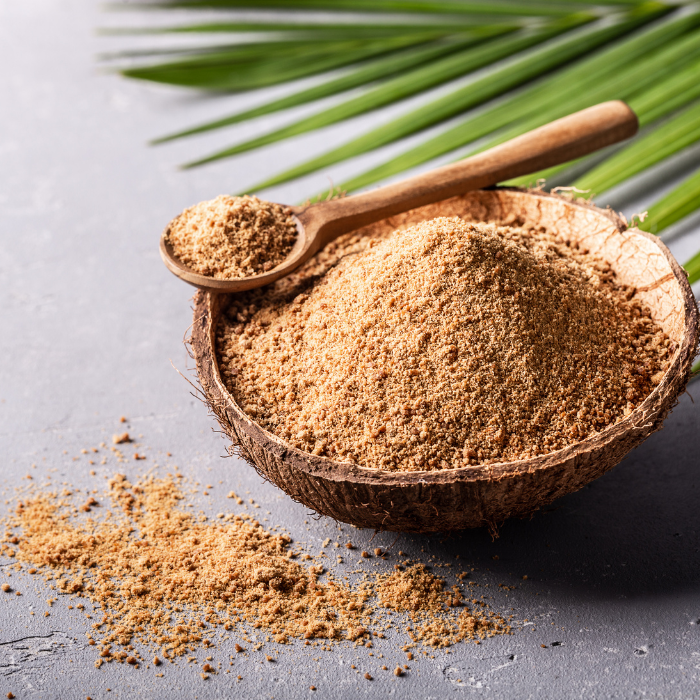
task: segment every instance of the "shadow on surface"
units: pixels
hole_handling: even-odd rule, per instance
[[[700,578],[700,506],[698,495],[700,456],[700,408],[685,394],[661,431],[653,435],[614,469],[576,493],[564,497],[536,513],[530,520],[509,520],[501,526],[498,539],[493,541],[485,529],[461,532],[450,536],[415,537],[401,536],[393,549],[419,546],[439,558],[460,555],[460,559],[480,570],[488,568],[506,583],[523,577],[555,586],[584,589],[604,597],[664,594],[697,588]],[[390,532],[381,539],[389,543]]]

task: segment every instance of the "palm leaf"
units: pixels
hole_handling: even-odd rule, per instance
[[[247,0],[172,0],[158,3],[144,3],[140,6],[157,9],[174,8],[207,9],[235,9],[256,10],[265,9],[288,10],[309,10],[335,12],[339,11],[354,12],[442,14],[459,15],[521,16],[552,17],[568,15],[571,11],[571,2],[523,2],[516,0],[492,0],[487,2],[416,0]],[[590,7],[590,3],[580,3],[586,8]]]
[[[630,143],[514,181],[524,185],[539,177],[554,178],[599,193],[623,183],[700,141],[700,0],[688,0],[683,6],[638,0],[597,0],[594,4],[572,0],[495,0],[480,2],[468,0],[167,0],[119,4],[120,9],[165,13],[172,9],[228,11],[231,20],[193,21],[178,26],[140,27],[136,33],[225,37],[231,44],[124,52],[118,56],[142,63],[122,70],[127,77],[198,89],[237,92],[318,76],[317,82],[278,99],[161,137],[160,142],[226,127],[354,90],[335,105],[256,138],[231,145],[189,165],[201,164],[229,157],[352,118],[420,94],[478,70],[489,70],[437,97],[333,149],[270,178],[250,191],[296,179],[417,134],[418,143],[340,186],[351,192],[448,155],[457,157],[486,148],[576,110],[607,99],[626,99],[638,115],[643,129]],[[641,227],[657,234],[700,208],[700,174],[699,170],[653,205]],[[692,281],[700,280],[700,253],[685,264]],[[436,126],[441,132],[421,137],[420,133]],[[254,21],[240,12],[256,10]],[[116,29],[110,33],[135,33],[129,29]]]
[[[640,124],[643,127],[685,106],[700,97],[700,82],[698,78],[700,71],[700,59],[690,61],[689,65],[670,75],[657,85],[645,89],[628,100],[630,106],[638,116]],[[610,148],[603,154],[598,153],[572,162],[550,168],[536,173],[511,180],[507,184],[515,186],[531,186],[543,179],[552,185],[554,179],[565,178],[567,173],[575,174],[575,178],[621,148],[619,145]],[[700,34],[689,36],[691,52],[685,57],[690,59],[694,55],[700,53]],[[676,46],[685,51],[685,42],[669,47],[669,54]],[[676,67],[672,66],[674,72]]]
[[[675,110],[683,107],[696,98],[700,97],[700,81],[697,77],[700,73],[700,61],[692,60],[697,51],[691,50],[688,55],[689,64],[674,75],[669,76],[659,85],[642,93],[636,95],[630,101],[630,105],[640,117],[640,123],[644,126],[651,123]]]
[[[618,25],[600,27],[590,31],[578,33],[515,58],[481,78],[326,153],[265,181],[253,189],[259,189],[284,182],[391,143],[425,129],[500,95],[530,79],[536,78],[568,58],[578,56],[591,46],[605,42],[612,34],[625,30]],[[474,132],[473,123],[463,124],[413,149],[404,161],[400,155],[384,168],[399,172],[443,154],[483,136],[531,111],[537,111],[540,105],[528,97],[521,96],[512,100],[523,105],[521,110],[513,109],[512,101],[507,101],[475,118],[480,124]],[[388,175],[372,172],[340,186],[348,191],[363,187]],[[551,91],[552,98],[560,104],[559,93]],[[502,122],[494,121],[495,112],[499,114]],[[406,167],[405,160],[415,161]],[[567,82],[564,87],[573,88]],[[404,162],[398,163],[400,157]]]
[[[352,191],[399,173],[455,150],[515,123],[512,128],[484,146],[489,147],[571,112],[607,99],[623,97],[618,90],[636,89],[635,77],[649,85],[656,80],[655,67],[648,57],[652,50],[681,35],[691,26],[689,17],[671,19],[641,32],[576,64],[553,75],[478,115],[471,117],[389,161],[340,185],[341,190]],[[338,157],[351,157],[352,152],[361,152],[397,140],[393,126],[415,126],[422,111],[428,115],[435,113],[429,105],[326,154],[268,181],[264,185],[296,171],[311,171],[334,163]],[[590,34],[588,41],[601,43],[609,38],[609,32],[623,33],[658,15],[631,18],[619,25],[600,28]],[[585,43],[575,36],[570,47],[574,52]],[[559,63],[559,51],[552,52],[553,59]],[[639,68],[639,61],[648,58],[644,69]],[[487,76],[483,80],[488,89],[492,76]],[[691,18],[700,25],[700,12]],[[407,128],[399,137],[414,133]],[[505,71],[507,77],[513,72],[507,67]],[[622,75],[625,69],[633,74]]]
[[[501,24],[494,24],[491,19],[478,21],[470,17],[469,21],[460,20],[443,23],[410,23],[394,24],[386,23],[369,25],[344,23],[334,24],[327,23],[277,22],[215,22],[186,24],[167,27],[116,27],[103,29],[99,32],[106,35],[183,34],[221,34],[255,33],[274,34],[304,38],[312,38],[316,36],[338,39],[374,38],[404,34],[429,32],[438,35],[453,35],[463,32],[471,32],[480,28],[507,26],[520,26],[520,22],[501,20]]]
[[[410,70],[427,63],[435,67],[437,60],[485,40],[489,34],[480,32],[465,39],[449,38],[405,50],[364,64],[347,74],[291,95],[242,112],[178,132],[155,140],[155,144],[220,128],[317,100],[399,74],[401,76],[394,82],[394,90],[400,93],[402,86],[411,84],[408,77],[415,74]],[[515,30],[513,26],[505,25],[488,31],[493,35],[505,33]],[[388,92],[377,96],[377,106],[381,106],[382,100],[388,99]],[[372,98],[366,96],[362,104],[372,104]],[[383,84],[391,90],[391,85]]]
[[[640,223],[638,227],[651,233],[658,233],[697,210],[700,206],[700,169],[681,184],[654,204],[647,212],[647,217]]]
[[[383,106],[438,85],[487,65],[567,31],[591,19],[590,15],[576,16],[554,23],[537,32],[523,31],[520,36],[496,39],[475,48],[468,48],[463,51],[404,74],[387,83],[383,83],[367,93],[276,131],[223,150],[187,165],[191,167],[228,157],[296,135],[324,127]],[[405,118],[414,123],[413,130],[418,130],[418,123],[428,124],[448,117],[464,108],[466,102],[456,93],[452,93],[438,102],[434,102],[420,110],[422,118],[413,113]],[[518,75],[513,70],[503,69],[500,83],[492,78],[482,80],[480,84],[487,95],[494,96],[518,82]],[[530,70],[541,71],[543,61],[537,63],[532,61],[527,64]],[[548,53],[550,62],[554,61],[557,51],[550,48]],[[571,47],[576,42],[570,40]]]
[[[688,275],[688,280],[690,284],[694,284],[696,282],[700,280],[700,251],[688,261],[683,266],[686,271]]]
[[[155,65],[131,68],[121,71],[125,76],[145,80],[184,86],[221,90],[249,90],[269,86],[318,74],[377,56],[381,56],[410,45],[422,43],[434,37],[420,35],[409,35],[387,39],[367,41],[319,41],[310,43],[305,41],[268,42],[240,45],[203,51],[197,55],[179,60]]]
[[[592,170],[574,183],[577,188],[595,193],[603,192],[615,186],[700,140],[700,100],[671,119],[651,131]]]

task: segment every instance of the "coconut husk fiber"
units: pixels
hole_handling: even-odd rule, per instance
[[[654,320],[672,340],[675,350],[666,374],[650,395],[629,416],[580,442],[557,451],[526,460],[436,471],[392,472],[370,469],[302,452],[259,426],[241,410],[221,380],[214,350],[215,330],[218,322],[221,296],[200,291],[196,295],[191,343],[204,396],[235,450],[265,478],[283,489],[290,497],[319,513],[359,527],[408,532],[448,531],[481,526],[495,527],[509,517],[525,516],[563,495],[578,490],[620,462],[626,454],[659,428],[688,382],[698,340],[698,310],[685,273],[659,239],[631,227],[613,212],[562,196],[510,188],[480,190],[401,214],[368,227],[375,230],[391,230],[441,216],[465,216],[474,221],[556,230],[610,262],[620,282],[636,288],[637,297],[651,309]]]

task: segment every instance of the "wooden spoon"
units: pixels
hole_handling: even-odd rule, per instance
[[[298,237],[287,259],[269,272],[244,278],[221,280],[195,273],[175,257],[171,248],[165,241],[168,227],[161,236],[160,253],[168,269],[183,280],[203,290],[234,293],[267,285],[287,275],[340,235],[402,212],[550,167],[587,155],[599,149],[631,137],[638,131],[638,121],[634,112],[622,101],[609,101],[580,111],[545,125],[488,150],[465,159],[408,179],[360,194],[310,205],[290,207],[297,223]]]

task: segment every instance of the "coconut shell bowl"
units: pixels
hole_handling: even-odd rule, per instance
[[[473,221],[544,228],[560,233],[610,262],[620,282],[635,288],[637,297],[651,309],[652,316],[672,341],[673,356],[662,380],[640,405],[622,420],[566,448],[525,460],[433,471],[393,472],[371,469],[302,452],[261,427],[241,410],[220,377],[214,343],[222,298],[218,293],[199,291],[196,295],[191,343],[204,396],[236,451],[262,475],[297,501],[319,513],[362,528],[412,532],[449,531],[482,526],[495,527],[509,517],[523,517],[563,495],[578,490],[619,463],[627,453],[660,428],[688,382],[698,340],[698,310],[685,274],[665,245],[655,237],[628,226],[622,218],[584,202],[542,192],[505,188],[475,191],[401,214],[368,226],[366,232],[393,230],[439,216],[458,216]]]

